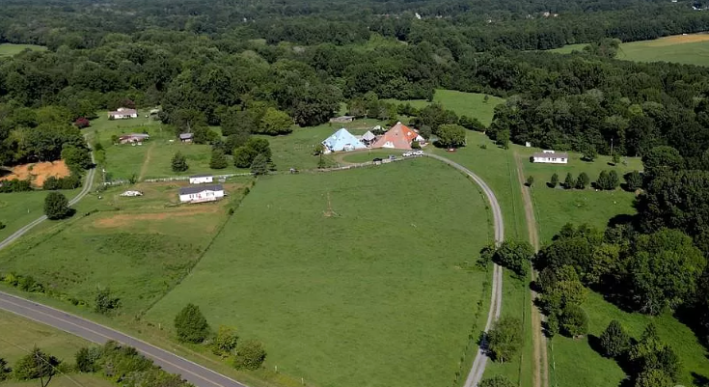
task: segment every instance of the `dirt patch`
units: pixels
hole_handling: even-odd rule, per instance
[[[680,35],[670,36],[657,39],[648,43],[648,46],[652,46],[654,47],[674,45],[679,44],[694,43],[698,42],[709,41],[709,34],[698,34]]]
[[[151,221],[162,221],[170,219],[178,219],[203,214],[215,214],[224,210],[221,206],[206,204],[208,205],[196,205],[177,210],[173,210],[157,213],[127,214],[121,214],[109,217],[98,219],[93,222],[93,226],[99,228],[121,228],[138,222]]]
[[[0,180],[11,180],[16,179],[23,180],[30,179],[34,187],[41,187],[46,179],[51,176],[59,178],[65,177],[70,175],[70,171],[63,160],[52,162],[46,162],[26,164],[17,166],[9,170],[10,174],[2,174]]]

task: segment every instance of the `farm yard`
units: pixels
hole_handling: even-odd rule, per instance
[[[678,35],[665,37],[653,40],[622,43],[618,52],[617,59],[644,62],[670,62],[703,66],[709,66],[709,34],[692,34],[688,35]],[[573,52],[582,50],[587,44],[576,44],[549,51],[566,54]]]
[[[198,304],[212,326],[226,325],[238,327],[240,335],[258,339],[268,348],[267,370],[276,366],[282,374],[316,385],[361,386],[437,386],[454,383],[456,372],[467,373],[472,357],[458,364],[469,342],[468,335],[476,336],[484,324],[489,296],[485,295],[489,274],[475,269],[476,252],[493,238],[487,207],[474,185],[450,167],[426,158],[335,173],[274,176],[260,180],[193,271],[184,281],[147,312],[146,320],[169,327],[173,317],[187,302]]]
[[[138,184],[130,189],[142,191],[144,196],[135,198],[118,196],[127,188],[116,187],[100,194],[87,196],[77,207],[77,215],[64,222],[46,224],[0,252],[0,272],[31,273],[36,280],[52,290],[63,294],[65,298],[92,304],[99,288],[108,287],[122,300],[122,312],[129,317],[141,312],[183,278],[199,258],[228,216],[227,209],[233,201],[240,198],[248,180],[235,180],[224,185],[231,199],[200,205],[179,205],[177,194],[179,187],[187,183],[159,183],[147,185]],[[83,252],[77,259],[77,251]],[[22,193],[29,196],[35,193]]]

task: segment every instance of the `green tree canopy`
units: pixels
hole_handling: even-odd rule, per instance
[[[511,360],[521,347],[523,342],[522,330],[522,325],[519,319],[509,316],[503,316],[497,321],[492,329],[491,328],[487,335],[488,348],[494,360],[502,362]]]
[[[466,141],[466,137],[465,128],[459,125],[455,124],[444,124],[439,127],[437,131],[438,141],[438,145],[442,147],[448,148],[452,147],[455,148],[464,146]]]
[[[504,241],[501,245],[495,252],[493,259],[498,263],[508,268],[521,277],[526,276],[528,269],[529,263],[534,255],[534,250],[528,242],[524,241]]]
[[[563,331],[568,335],[575,338],[584,335],[588,332],[588,317],[584,310],[579,305],[568,305],[561,311],[560,320],[560,325]]]
[[[483,379],[478,385],[478,387],[513,387],[517,386],[508,379],[503,376],[499,375],[491,378]]]
[[[56,357],[47,354],[35,346],[30,353],[19,359],[14,368],[14,374],[17,379],[21,380],[40,379],[40,383],[42,387],[46,387],[56,373],[60,362]]]
[[[629,350],[631,341],[630,337],[626,331],[617,320],[612,320],[608,326],[600,336],[600,345],[603,351],[603,355],[607,357],[617,357],[623,355]]]
[[[261,367],[267,355],[265,350],[260,342],[253,340],[249,340],[238,344],[236,351],[236,354],[234,358],[234,364],[235,368],[240,369],[255,370]]]
[[[175,318],[174,324],[176,329],[177,336],[180,341],[192,343],[201,343],[208,337],[210,330],[209,324],[201,312],[198,306],[190,303],[179,312]]]
[[[171,163],[171,167],[173,172],[184,172],[188,170],[189,166],[185,157],[180,151],[176,152],[172,159]]]
[[[52,220],[56,220],[66,218],[72,214],[72,210],[68,206],[68,199],[62,193],[56,192],[51,192],[45,197],[44,206],[44,212],[48,219]]]
[[[212,153],[209,165],[211,169],[225,169],[228,165],[228,161],[225,154],[223,150],[217,148],[212,151]]]

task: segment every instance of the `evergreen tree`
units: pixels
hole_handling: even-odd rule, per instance
[[[614,170],[609,171],[609,184],[610,190],[614,190],[620,185],[620,181],[618,173]]]
[[[567,189],[571,189],[575,187],[576,185],[576,181],[573,177],[573,176],[570,172],[568,173],[567,174],[564,183],[564,188]]]
[[[630,348],[630,337],[625,330],[617,320],[612,320],[600,337],[600,344],[603,351],[603,355],[607,357],[617,357],[625,353]]]
[[[224,152],[222,149],[214,149],[211,156],[210,163],[210,169],[225,169],[228,165],[228,161]]]
[[[609,171],[604,170],[602,171],[601,171],[597,180],[596,183],[597,188],[603,190],[610,190],[611,185],[610,178],[608,172]]]
[[[176,152],[172,159],[171,163],[172,171],[175,172],[184,172],[188,170],[189,169],[189,165],[188,165],[185,157],[180,151]]]
[[[183,342],[196,343],[201,343],[207,338],[210,329],[206,319],[201,312],[198,306],[190,303],[179,312],[175,319],[174,323],[178,339]]]
[[[251,173],[255,175],[264,175],[268,173],[269,169],[268,163],[269,161],[264,154],[258,154],[254,159],[251,165]]]
[[[576,188],[579,189],[585,189],[590,183],[590,179],[586,173],[582,172],[579,176],[576,183]]]
[[[554,173],[551,177],[551,179],[549,183],[549,186],[552,188],[556,188],[559,183],[559,177],[557,173]]]
[[[625,175],[624,177],[626,181],[626,189],[632,192],[642,188],[643,182],[643,178],[641,174],[637,171],[633,171]]]

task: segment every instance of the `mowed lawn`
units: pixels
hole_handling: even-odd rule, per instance
[[[29,191],[31,192],[0,193],[0,220],[6,227],[0,230],[0,242],[18,230],[43,215],[44,200],[47,195],[48,191]],[[70,199],[80,192],[80,188],[75,190],[65,190],[59,191]]]
[[[489,100],[484,102],[485,94],[473,93],[468,93],[450,90],[438,89],[434,95],[434,102],[439,103],[446,109],[454,111],[459,116],[465,115],[466,116],[479,119],[484,125],[489,126],[493,118],[495,106],[505,102],[504,99],[489,95]],[[430,103],[423,100],[409,100],[405,101],[389,99],[388,101],[396,103],[410,103],[413,107],[421,109]]]
[[[0,311],[0,330],[3,334],[0,343],[1,352],[0,356],[6,360],[9,366],[13,367],[19,359],[29,353],[35,346],[56,357],[64,363],[75,364],[74,355],[80,348],[92,345],[87,341],[72,335],[35,322],[4,311]],[[51,386],[69,387],[84,386],[108,387],[113,386],[109,381],[93,375],[68,375],[59,374],[52,379]],[[23,382],[13,380],[4,382],[0,385],[17,387],[23,386],[34,387],[38,385],[38,380]]]
[[[566,190],[560,187],[550,188],[546,184],[554,173],[558,173],[560,182],[563,183],[567,173],[571,173],[575,179],[584,171],[594,183],[602,170],[615,170],[618,174],[621,182],[624,183],[623,175],[634,170],[642,171],[642,163],[640,158],[623,158],[627,164],[610,165],[611,160],[610,156],[599,156],[594,162],[588,162],[581,160],[582,154],[570,152],[569,164],[547,164],[530,162],[529,156],[535,152],[542,151],[538,149],[514,146],[519,154],[524,172],[525,181],[529,176],[534,176],[534,183],[532,187],[532,194],[540,242],[548,242],[561,228],[566,223],[580,224],[587,223],[601,230],[605,229],[609,220],[617,215],[632,215],[636,213],[633,204],[635,197],[635,193],[623,191],[620,187],[613,191],[597,191],[591,187],[581,190]]]
[[[470,334],[483,328],[484,316],[477,321],[474,316],[489,275],[473,267],[481,247],[492,240],[487,208],[475,186],[450,167],[431,159],[419,159],[380,166],[332,173],[308,173],[261,178],[199,264],[189,276],[145,315],[148,320],[171,328],[175,314],[189,302],[199,305],[214,329],[223,324],[239,328],[241,337],[262,340],[268,353],[265,367],[315,386],[382,386],[390,387],[451,385]]]
[[[44,46],[25,44],[18,44],[4,43],[0,45],[0,58],[7,56],[13,56],[22,52],[26,49],[29,49],[33,51],[44,51],[48,48]]]
[[[656,317],[652,317],[636,313],[628,313],[605,301],[599,293],[589,292],[589,297],[582,306],[589,316],[589,335],[583,339],[577,340],[563,337],[559,335],[555,336],[550,347],[550,365],[554,361],[556,366],[550,370],[550,385],[587,387],[604,386],[619,386],[626,375],[615,361],[604,358],[593,349],[588,343],[590,339],[598,338],[613,319],[619,320],[634,338],[639,338],[648,323],[652,322],[657,326],[660,337],[665,344],[669,344],[680,358],[683,365],[679,385],[692,386],[703,386],[696,380],[709,378],[709,362],[706,349],[700,344],[691,330],[668,313]]]
[[[642,62],[669,62],[705,66],[709,66],[709,34],[693,34],[691,35],[683,35],[671,36],[652,40],[622,43],[618,52],[617,59],[628,60]],[[569,53],[582,50],[587,44],[575,44],[552,50],[552,52],[563,53]]]
[[[227,217],[228,200],[196,205],[177,205],[179,185],[171,183],[139,184],[129,188],[144,192],[144,196],[132,198],[118,196],[129,187],[116,187],[98,195],[89,195],[77,206],[77,214],[69,220],[57,222],[46,222],[46,226],[32,232],[0,252],[0,272],[30,275],[46,286],[65,295],[92,304],[99,288],[108,287],[121,301],[120,313],[130,318],[143,310],[168,291],[185,276],[209,244]],[[238,197],[242,184],[230,182],[224,186],[231,197]]]

